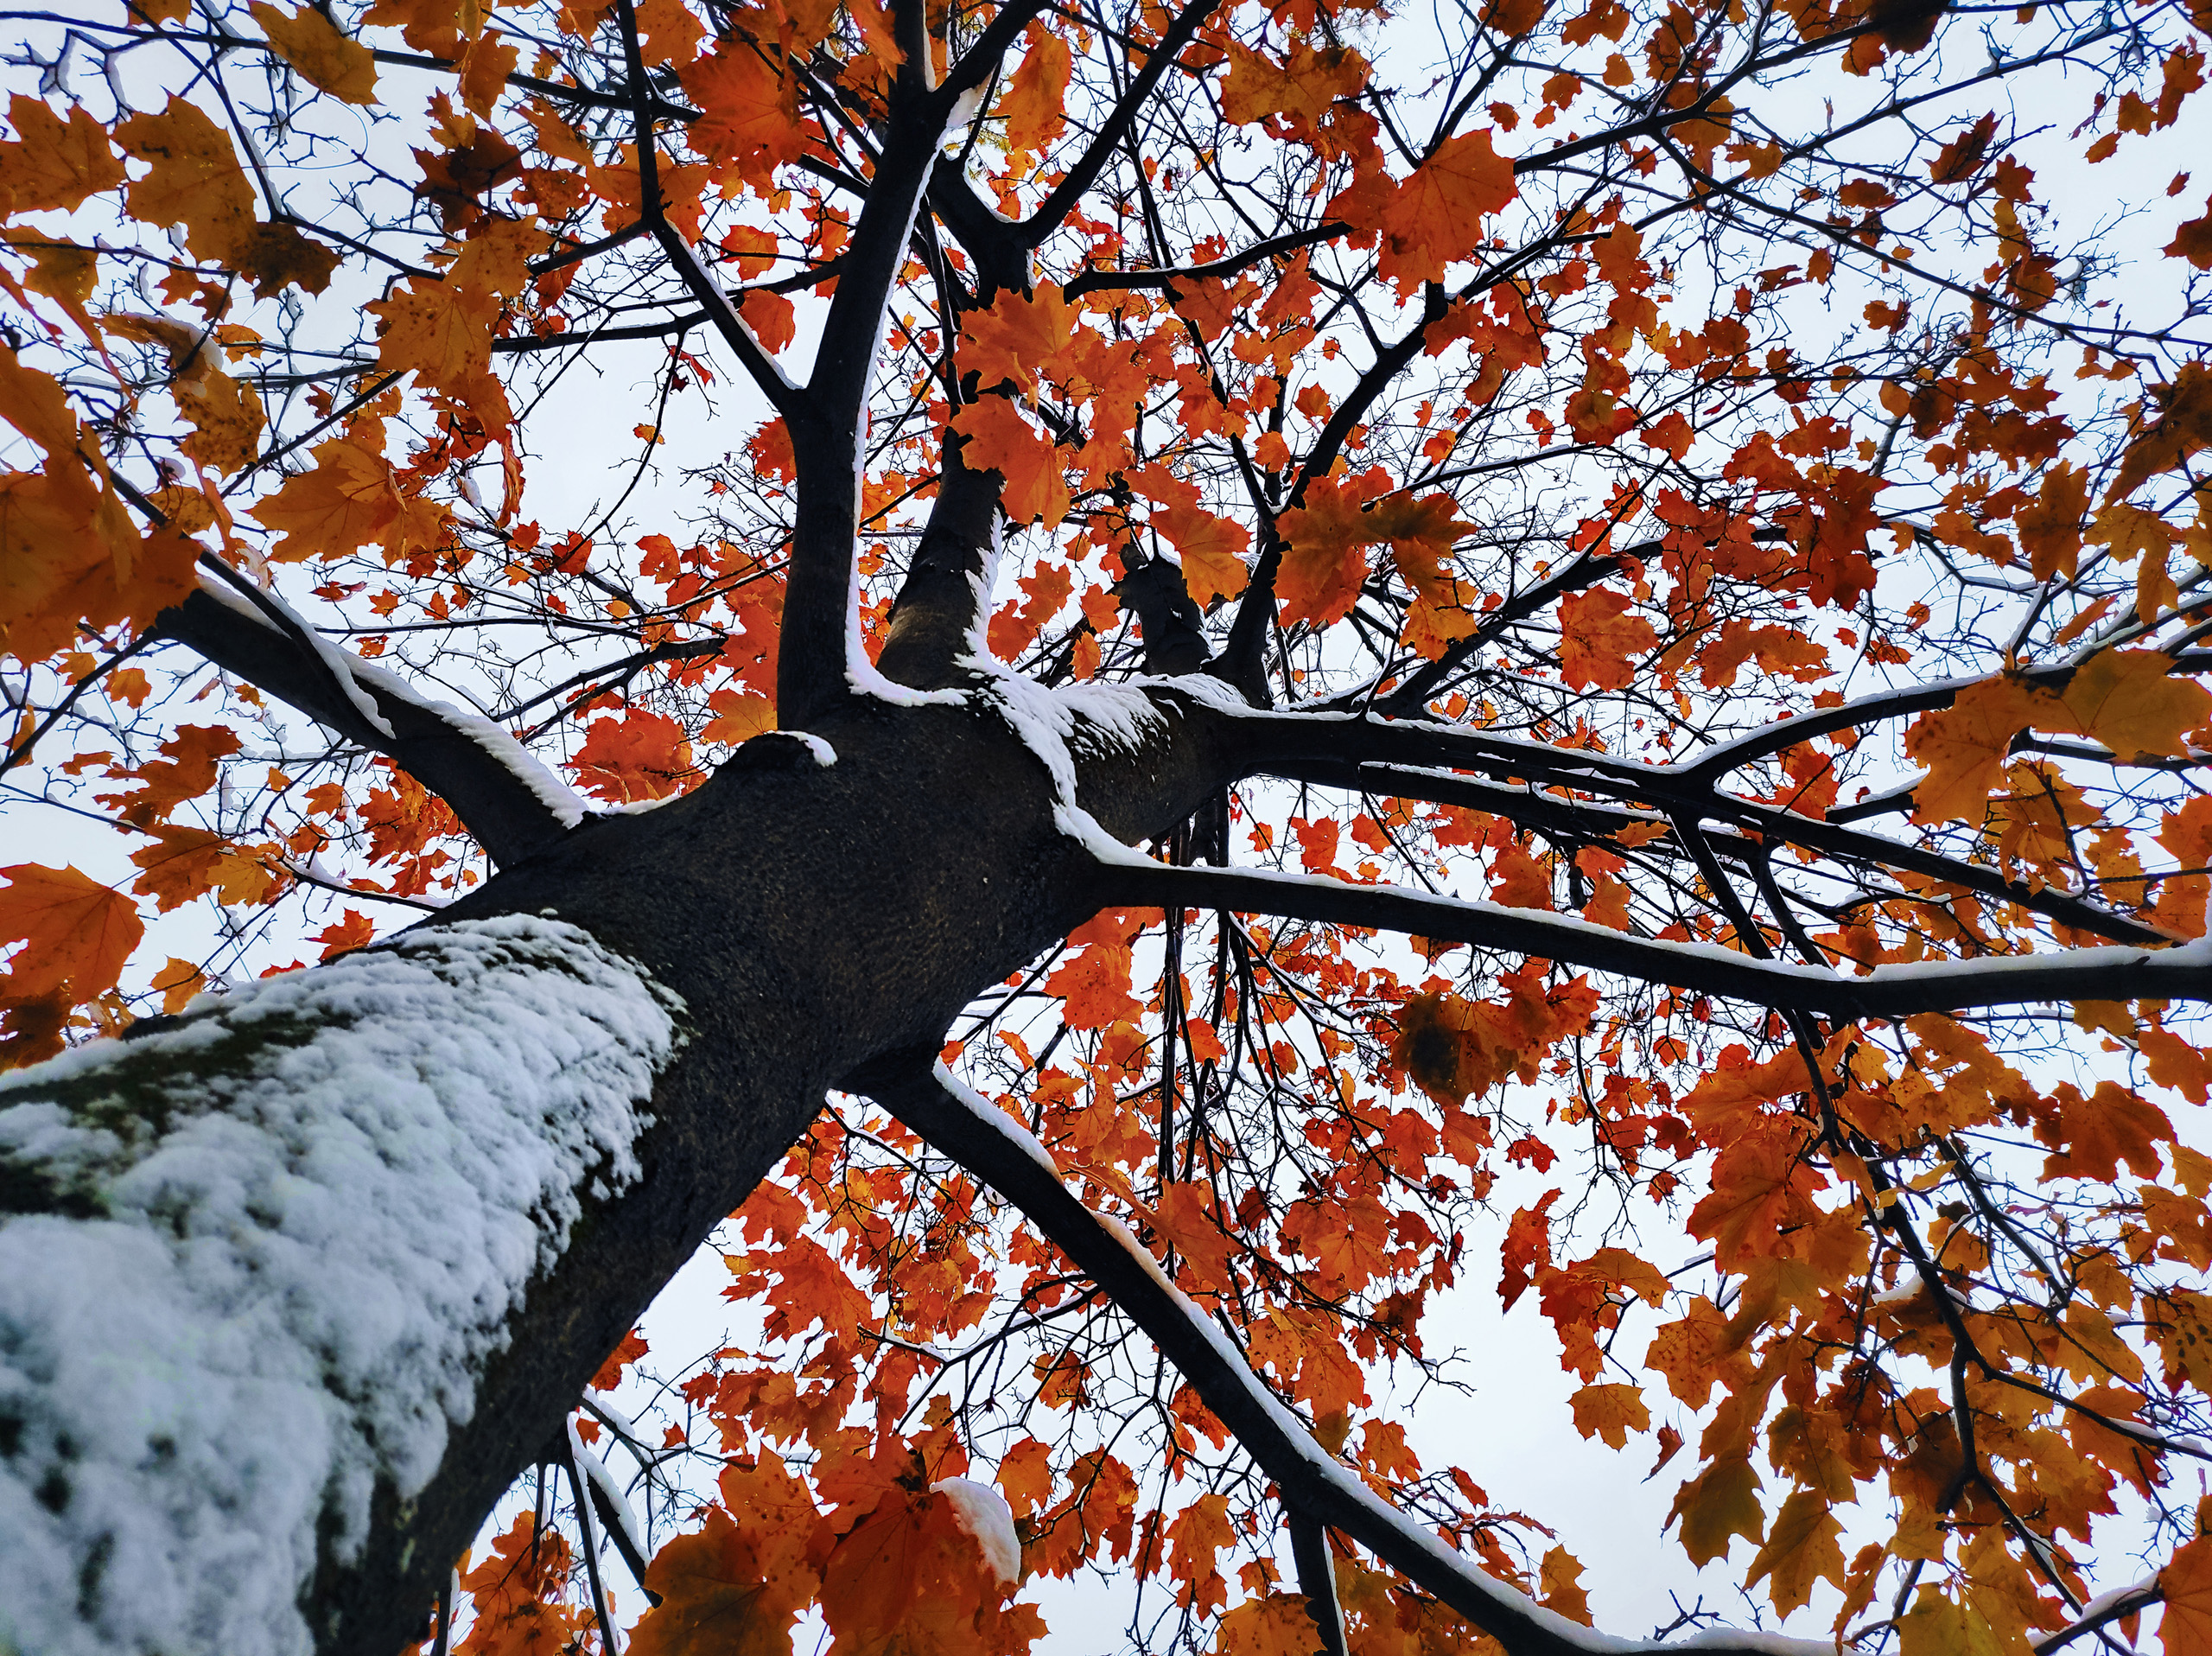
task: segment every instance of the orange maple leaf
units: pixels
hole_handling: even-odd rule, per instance
[[[272,49],[304,79],[321,90],[349,103],[367,106],[376,103],[377,69],[372,50],[342,35],[322,14],[304,6],[296,15],[288,15],[265,0],[251,0],[248,10],[263,28]]]
[[[323,929],[315,939],[325,946],[320,959],[324,961],[365,946],[374,939],[375,926],[366,915],[349,908],[344,911],[341,920]]]
[[[1747,1456],[1719,1461],[1680,1488],[1668,1520],[1681,1519],[1681,1544],[1686,1553],[1700,1567],[1727,1554],[1732,1536],[1741,1534],[1757,1545],[1764,1534],[1764,1518],[1756,1494],[1762,1483]]]
[[[345,439],[334,439],[315,446],[315,468],[295,475],[251,508],[253,517],[283,537],[270,551],[276,562],[296,562],[313,557],[335,557],[378,539],[399,514],[400,500],[384,459]]]
[[[1619,691],[1632,683],[1637,670],[1632,659],[1649,650],[1657,640],[1656,630],[1644,617],[1630,614],[1631,601],[1626,594],[1603,588],[1563,598],[1559,607],[1560,676],[1569,686]]]
[[[113,986],[144,931],[135,904],[126,896],[83,874],[73,865],[59,869],[27,863],[0,869],[9,884],[0,894],[0,942],[23,944],[8,961],[6,977],[0,980],[0,1001],[18,1002],[67,993],[73,1001],[88,1000]]]
[[[43,101],[17,92],[10,101],[9,120],[18,137],[0,144],[0,191],[10,198],[14,213],[57,209],[74,212],[89,196],[117,188],[124,182],[125,169],[110,143],[106,131],[83,105],[73,105],[66,118],[58,116]]]
[[[212,890],[229,907],[271,901],[289,882],[274,864],[276,847],[240,845],[212,831],[182,825],[157,823],[143,829],[156,843],[132,854],[130,861],[143,871],[131,889],[137,894],[154,897],[160,912],[167,913]]]
[[[1035,1437],[1025,1437],[1002,1455],[996,1482],[1017,1520],[1027,1517],[1049,1501],[1053,1483],[1051,1447]]]
[[[1573,1424],[1585,1438],[1599,1437],[1615,1449],[1624,1448],[1627,1432],[1649,1430],[1650,1416],[1639,1388],[1631,1383],[1586,1384],[1569,1398]]]
[[[832,1656],[871,1656],[896,1650],[902,1656],[1014,1656],[1045,1631],[1042,1621],[1028,1606],[1005,1607],[1003,1600],[1020,1578],[1020,1560],[996,1556],[1001,1542],[981,1538],[968,1527],[969,1502],[1000,1500],[995,1490],[967,1484],[960,1500],[940,1487],[918,1494],[902,1488],[891,1491],[836,1545],[823,1568],[819,1603],[833,1638]]]
[[[1286,542],[1276,583],[1284,624],[1305,623],[1319,627],[1332,625],[1351,610],[1368,573],[1364,546],[1379,538],[1363,508],[1389,485],[1372,473],[1348,478],[1316,478],[1308,483],[1300,506],[1280,513],[1276,526]]]
[[[667,715],[635,710],[623,717],[594,721],[569,764],[584,790],[600,798],[623,804],[660,799],[687,791],[701,779],[683,727]]]
[[[964,456],[972,468],[996,470],[1006,481],[1001,505],[1014,523],[1041,521],[1047,529],[1057,526],[1069,511],[1071,498],[1052,439],[1038,432],[1008,397],[986,394],[975,404],[961,408],[950,423],[950,429],[969,440]]]
[[[2048,729],[2073,723],[2054,696],[2008,675],[1972,685],[1960,693],[1950,709],[1924,714],[1905,734],[1906,753],[1929,774],[1915,790],[1915,820],[1925,823],[1961,820],[1980,824],[1990,793],[2000,779],[2012,739],[2032,723]]]
[[[1217,598],[1238,596],[1249,582],[1249,570],[1243,560],[1249,546],[1249,533],[1243,525],[1194,506],[1173,504],[1154,510],[1148,521],[1176,549],[1191,598],[1204,610]]]
[[[2164,1602],[2160,1634],[2169,1656],[2202,1656],[2212,1652],[2212,1538],[2200,1537],[2178,1548],[2157,1578]]]
[[[2190,750],[2184,736],[2212,719],[2212,693],[2187,678],[2171,677],[2174,662],[2161,652],[2113,650],[2100,653],[2077,670],[2059,698],[2074,723],[2126,761],[2145,755],[2183,755]],[[2039,729],[2063,729],[2037,719]]]
[[[1000,294],[989,308],[972,314],[964,323],[958,346],[961,366],[976,372],[979,384],[987,389],[1009,380],[1028,393],[1036,392],[1039,369],[1064,353],[1071,340],[1076,313],[1066,305],[1058,284],[1044,281],[1028,296],[1009,291]]]
[[[1281,64],[1231,38],[1226,43],[1230,72],[1219,91],[1224,119],[1239,124],[1278,121],[1287,136],[1307,137],[1338,100],[1356,96],[1366,84],[1371,70],[1368,61],[1356,49],[1337,46],[1315,47],[1309,39],[1295,40]]]
[[[633,1629],[630,1650],[643,1656],[791,1656],[791,1625],[819,1588],[818,1556],[827,1538],[825,1525],[805,1487],[772,1451],[763,1451],[756,1466],[729,1465],[721,1475],[722,1504],[707,1508],[702,1529],[672,1539],[656,1555],[647,1570],[645,1586],[662,1598]]]
[[[1039,153],[1050,146],[1065,128],[1065,97],[1072,70],[1072,54],[1065,40],[1039,22],[1032,22],[1025,34],[1025,55],[1013,75],[998,110],[1005,121],[1007,150]]]
[[[1406,292],[1425,282],[1442,280],[1450,264],[1468,257],[1480,239],[1484,217],[1501,211],[1517,196],[1513,162],[1495,152],[1488,129],[1450,138],[1398,186],[1381,219],[1383,243],[1378,271]]]
[[[532,1512],[518,1513],[510,1528],[493,1541],[492,1551],[481,1564],[460,1575],[460,1585],[473,1595],[475,1615],[468,1634],[456,1647],[457,1656],[556,1656],[589,1624],[589,1612],[553,1602],[564,1586],[571,1566],[567,1540],[552,1526],[537,1532]]]
[[[796,86],[751,47],[733,42],[698,58],[677,70],[678,80],[703,117],[688,130],[692,146],[717,162],[734,166],[747,186],[763,197],[773,193],[776,168],[797,157],[804,143],[804,130],[798,120]]]
[[[116,140],[128,154],[151,165],[148,174],[130,185],[126,197],[130,216],[147,225],[182,226],[187,246],[198,258],[226,262],[251,235],[255,224],[253,190],[239,163],[230,136],[198,106],[173,93],[162,112],[134,114],[116,128]]]

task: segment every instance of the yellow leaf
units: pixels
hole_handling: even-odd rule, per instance
[[[171,389],[179,406],[196,429],[181,445],[186,456],[217,473],[228,475],[242,469],[255,458],[265,419],[263,404],[253,387],[219,372],[211,372],[188,384],[179,384]]]
[[[1899,1656],[2018,1656],[2025,1641],[2008,1648],[1980,1613],[1953,1602],[1931,1584],[1919,1588],[1914,1605],[1898,1622]]]
[[[406,285],[363,309],[383,320],[384,332],[378,346],[380,366],[387,371],[415,371],[425,385],[456,391],[489,370],[492,325],[498,310],[451,282],[428,282],[411,277]]]
[[[265,0],[251,0],[249,10],[263,29],[272,49],[304,79],[321,90],[351,104],[366,105],[374,104],[377,71],[371,49],[346,38],[322,15],[306,6],[290,16]]]
[[[172,1016],[180,1012],[204,987],[206,980],[203,973],[191,961],[172,956],[151,980],[150,987],[162,994],[162,1013]]]
[[[1638,1387],[1630,1384],[1601,1384],[1583,1386],[1569,1400],[1575,1426],[1586,1438],[1599,1436],[1614,1449],[1624,1449],[1628,1430],[1646,1431],[1649,1426],[1649,1413]]]
[[[98,283],[98,255],[95,250],[63,242],[33,240],[18,233],[9,238],[11,245],[31,259],[32,269],[24,280],[27,287],[57,301],[90,340],[99,341],[100,334],[86,307]]]
[[[2142,755],[2183,755],[2188,751],[2183,735],[2212,719],[2212,694],[2190,679],[2170,677],[2171,659],[2159,652],[2110,650],[2097,655],[2078,670],[2063,693],[2063,704],[2082,730],[2126,760]]]
[[[1761,1481],[1746,1455],[1717,1462],[1681,1487],[1669,1519],[1681,1519],[1681,1545],[1691,1561],[1700,1567],[1727,1554],[1732,1537],[1739,1534],[1757,1544],[1764,1532],[1764,1516],[1756,1494]]]
[[[183,226],[186,245],[197,258],[227,264],[256,229],[253,191],[239,165],[230,136],[196,105],[173,93],[163,112],[134,114],[116,129],[116,138],[128,154],[151,165],[149,174],[130,184],[126,199],[130,216],[149,226]]]
[[[73,455],[78,446],[78,421],[59,380],[36,369],[23,367],[14,349],[0,345],[0,416],[40,447],[50,457]]]
[[[1970,685],[1960,693],[1950,709],[1927,713],[1907,732],[1904,746],[1909,755],[1929,774],[1916,787],[1914,819],[1923,824],[1961,820],[1980,825],[1991,792],[2000,778],[2012,738],[2032,723],[2049,729],[2067,717],[2056,698],[2012,677],[2001,676]]]
[[[1309,1656],[1317,1646],[1316,1624],[1308,1612],[1306,1598],[1298,1594],[1268,1593],[1248,1598],[1220,1619],[1216,1636],[1215,1656]]]
[[[1371,66],[1357,50],[1341,47],[1315,47],[1302,39],[1293,44],[1281,65],[1231,39],[1227,44],[1230,71],[1219,92],[1224,118],[1233,124],[1246,124],[1274,119],[1284,120],[1295,131],[1309,131],[1339,99],[1355,96],[1367,81]]]
[[[381,455],[350,438],[337,438],[315,446],[315,468],[288,479],[282,487],[254,506],[253,514],[264,525],[285,536],[270,555],[277,561],[296,561],[312,556],[337,556],[380,538],[400,513],[400,499],[389,465]]]
[[[1845,1563],[1838,1541],[1843,1526],[1830,1513],[1828,1500],[1817,1490],[1798,1489],[1785,1502],[1745,1576],[1747,1589],[1766,1577],[1770,1597],[1778,1615],[1786,1616],[1808,1602],[1815,1581],[1824,1579],[1840,1586],[1845,1577]]]
[[[519,55],[518,47],[503,38],[499,30],[487,29],[473,41],[464,60],[460,78],[460,89],[465,107],[481,118],[489,117],[506,88],[507,77],[516,70]]]
[[[2212,1538],[2200,1537],[2180,1547],[2158,1575],[2158,1585],[2165,1598],[2160,1634],[2167,1656],[2212,1656]]]
[[[73,642],[79,622],[97,630],[126,621],[142,627],[193,589],[198,546],[171,531],[142,537],[101,470],[96,449],[79,454],[76,421],[58,384],[49,376],[22,367],[12,352],[0,347],[0,415],[48,452],[43,471],[0,474],[0,640],[10,653],[26,661],[39,660]]]
[[[753,691],[723,689],[711,692],[707,704],[713,716],[700,734],[702,741],[736,745],[776,727],[776,704],[771,697]]]
[[[0,204],[15,213],[55,209],[73,212],[90,195],[113,189],[125,182],[123,164],[111,148],[105,129],[81,105],[73,105],[66,118],[56,115],[43,101],[19,93],[10,99],[9,118],[18,137],[0,145]]]
[[[1583,1570],[1578,1560],[1562,1545],[1554,1545],[1547,1551],[1541,1562],[1539,1577],[1539,1601],[1554,1612],[1586,1626],[1592,1624],[1586,1589],[1580,1582]]]

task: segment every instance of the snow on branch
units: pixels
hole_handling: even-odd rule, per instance
[[[1017,1122],[943,1068],[917,1057],[885,1061],[853,1078],[853,1085],[878,1100],[900,1121],[1014,1204],[1143,1329],[1278,1487],[1284,1502],[1305,1521],[1340,1531],[1497,1640],[1511,1656],[1624,1656],[1685,1650],[1758,1653],[1763,1656],[1833,1656],[1834,1646],[1756,1632],[1711,1627],[1680,1642],[1627,1640],[1595,1631],[1558,1614],[1482,1570],[1432,1532],[1387,1503],[1319,1447],[1304,1425],[1262,1381],[1225,1334],[1166,1276],[1154,1258],[1116,1219],[1093,1212],[1063,1184],[1050,1158]]]
[[[1558,961],[1775,1008],[1817,1013],[1843,1020],[1901,1017],[1918,1013],[2082,999],[2212,998],[2212,939],[2162,949],[2115,946],[1879,966],[1865,976],[1847,977],[1811,966],[1754,959],[1716,945],[1640,938],[1583,920],[1488,902],[1445,899],[1395,886],[1357,886],[1319,876],[1271,872],[1170,867],[1132,856],[1101,860],[1102,901],[1109,904],[1214,908],[1395,931]]]
[[[575,926],[512,916],[422,929],[318,969],[269,978],[0,1080],[0,1648],[64,1653],[221,1649],[228,1656],[299,1656],[315,1643],[297,1606],[321,1563],[359,1556],[379,1484],[405,1500],[426,1487],[531,1282],[559,1256],[586,1205],[634,1181],[643,1105],[679,1041],[674,997]]]
[[[336,648],[271,594],[257,591],[251,600],[203,573],[200,590],[160,615],[160,631],[350,740],[387,755],[447,804],[497,863],[511,863],[559,838],[590,813],[586,803],[500,726],[482,717],[421,695],[397,675]]]

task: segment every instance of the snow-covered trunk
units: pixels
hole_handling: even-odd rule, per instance
[[[492,1500],[547,1443],[593,1370],[659,1287],[806,1127],[827,1088],[876,1054],[936,1041],[959,1006],[1089,913],[1096,893],[1086,854],[1056,824],[1050,772],[989,705],[899,708],[861,701],[805,741],[762,738],[695,794],[645,815],[598,819],[393,943],[225,997],[0,1082],[0,1651],[392,1652],[410,1635]],[[1217,768],[1172,717],[1102,758],[1096,812],[1123,836],[1161,832],[1193,806]]]
[[[297,1602],[324,1555],[341,1564],[363,1555],[379,1486],[407,1497],[429,1483],[531,1283],[566,1247],[585,1204],[633,1185],[647,1098],[681,1041],[681,1006],[642,971],[559,920],[512,915],[423,930],[315,972],[276,977],[0,1081],[0,1643],[34,1652],[220,1649],[242,1656],[305,1650],[311,1640]]]

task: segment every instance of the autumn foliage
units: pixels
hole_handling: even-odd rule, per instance
[[[1459,1561],[1577,1624],[1633,1561],[1576,1557],[1541,1490],[1484,1488],[1395,1399],[1485,1377],[1456,1352],[1452,1305],[1488,1296],[1558,1362],[1573,1429],[1675,1494],[1663,1543],[1744,1593],[1683,1614],[1916,1656],[2085,1648],[2154,1613],[2175,1656],[2212,1651],[2212,1212],[2209,577],[2212,566],[2212,205],[2190,174],[2212,17],[2200,1],[1974,10],[1882,0],[1493,0],[1445,22],[1354,0],[1198,0],[1103,10],[990,0],[105,1],[36,26],[1,143],[0,598],[10,824],[62,808],[92,849],[0,868],[0,1051],[28,1064],[236,980],[353,950],[481,885],[509,856],[413,754],[419,728],[556,773],[575,814],[680,800],[793,717],[793,686],[851,613],[854,684],[984,685],[1014,673],[1093,710],[1185,683],[1257,756],[1047,954],[977,996],[942,1054],[1146,1259],[1127,1294],[1071,1264],[1074,1245],[894,1111],[839,1095],[721,1233],[740,1337],[696,1360],[632,1340],[454,1579],[424,1648],[785,1656],[810,1616],[836,1656],[1022,1656],[1046,1630],[1031,1585],[1099,1572],[1146,1586],[1128,1639],[1246,1656],[1437,1656],[1525,1647],[1335,1525],[1297,1564],[1279,1475],[1140,1330],[1192,1309],[1339,1469]],[[598,473],[581,482],[564,424],[586,418]]]

